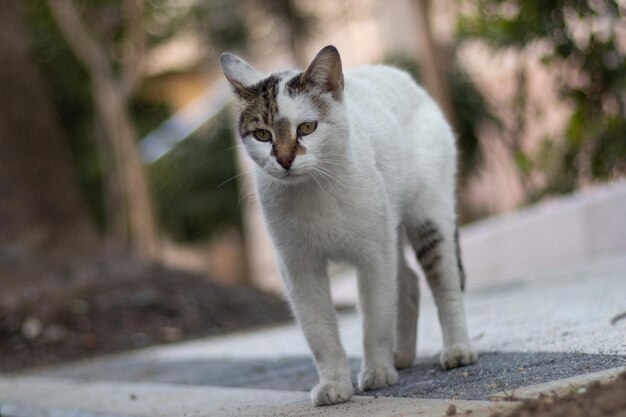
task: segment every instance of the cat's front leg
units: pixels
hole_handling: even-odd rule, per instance
[[[376,389],[395,384],[398,380],[398,374],[394,366],[393,343],[394,318],[395,320],[397,251],[392,239],[383,238],[371,252],[357,265],[358,272],[359,298],[361,310],[363,317],[363,330],[364,338],[362,370],[359,375],[359,389],[364,390]]]
[[[330,293],[329,281],[325,265],[322,261],[316,263],[305,257],[299,257],[292,262],[288,259],[283,259],[281,267],[291,305],[312,352],[319,375],[319,382],[313,389],[311,393],[313,403],[318,406],[334,404],[349,401],[354,391],[349,368],[347,364],[344,350],[340,342],[336,316]]]

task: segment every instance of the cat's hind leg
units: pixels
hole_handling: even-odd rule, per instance
[[[453,215],[445,216],[446,210],[441,210],[430,218],[423,217],[405,226],[410,240],[434,297],[442,330],[444,347],[440,357],[441,366],[447,369],[467,365],[473,363],[477,360],[477,354],[472,348],[469,340],[463,303],[462,272],[461,262],[455,241],[456,229]]]
[[[416,355],[417,327],[419,312],[419,291],[418,278],[414,271],[409,267],[404,256],[403,243],[401,232],[398,241],[398,260],[397,283],[397,306],[396,325],[394,339],[394,364],[397,369],[402,369],[412,366]]]

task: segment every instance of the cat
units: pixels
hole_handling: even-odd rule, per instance
[[[239,133],[246,151],[253,160],[255,185],[263,215],[277,253],[279,267],[292,309],[310,347],[320,377],[311,394],[314,405],[326,405],[349,401],[354,392],[351,375],[339,337],[336,317],[330,294],[327,266],[332,260],[352,263],[357,269],[360,311],[363,317],[363,360],[357,383],[360,390],[381,388],[398,382],[397,369],[411,366],[415,358],[419,291],[417,277],[404,258],[402,249],[404,236],[408,237],[434,296],[441,324],[444,347],[439,359],[444,369],[473,364],[478,358],[468,338],[462,295],[465,278],[459,252],[455,202],[456,153],[455,140],[449,125],[433,100],[406,72],[387,66],[365,66],[343,72],[339,51],[331,45],[322,48],[304,72],[289,70],[268,75],[259,73],[239,57],[226,53],[220,57],[220,64],[239,104]]]

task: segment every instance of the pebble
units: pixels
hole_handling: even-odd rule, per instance
[[[35,317],[27,317],[22,323],[20,329],[23,336],[25,338],[28,340],[33,340],[37,338],[42,333],[43,329],[43,324],[41,320]]]
[[[168,342],[168,343],[180,341],[184,338],[184,333],[181,328],[169,326],[165,326],[160,328],[160,340],[164,342]]]

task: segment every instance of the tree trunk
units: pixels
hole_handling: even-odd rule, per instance
[[[118,171],[112,174],[111,191],[118,197],[121,193],[122,199],[116,198],[120,204],[116,207],[117,212],[107,217],[119,216],[120,210],[126,219],[127,233],[120,229],[120,224],[116,225],[116,243],[131,247],[137,255],[145,259],[154,259],[158,253],[158,233],[152,200],[143,166],[136,148],[136,136],[127,110],[128,106],[124,97],[110,77],[102,76],[92,76],[92,92],[95,102],[97,115],[111,151],[113,165],[108,169]],[[120,243],[119,238],[130,239]]]
[[[456,118],[447,81],[446,67],[442,56],[438,51],[432,35],[430,24],[430,0],[415,0],[415,5],[419,36],[419,42],[420,52],[418,62],[423,83],[425,87],[441,107],[449,123],[456,126]]]
[[[81,18],[74,0],[48,0],[48,4],[59,29],[64,38],[89,75],[91,87],[97,118],[106,139],[100,142],[111,150],[107,153],[111,164],[105,167],[110,172],[107,176],[106,191],[113,191],[113,195],[105,197],[108,220],[115,219],[114,232],[108,234],[109,242],[114,241],[116,246],[129,247],[142,259],[155,259],[158,254],[158,230],[148,183],[136,147],[136,136],[129,110],[129,100],[139,77],[144,48],[143,23],[143,0],[123,0],[121,9],[124,22],[124,34],[127,47],[134,52],[124,58],[115,76],[110,51],[113,45],[102,45],[92,34]],[[120,212],[126,217],[123,221],[119,218]],[[120,204],[116,208],[111,206],[116,203]]]
[[[0,5],[0,54],[2,61],[0,68],[0,185],[0,245],[10,250],[22,251],[26,250],[68,254],[82,253],[83,249],[94,248],[97,244],[97,236],[76,183],[72,162],[44,82],[39,72],[33,57],[28,33],[23,23],[19,0],[1,0]]]
[[[102,169],[103,209],[105,220],[104,239],[107,247],[120,250],[124,248],[124,242],[128,242],[128,224],[126,210],[120,210],[120,208],[125,208],[125,201],[122,188],[123,181],[121,177],[120,168]],[[117,167],[118,165],[114,152],[111,146],[99,120],[96,120],[95,133],[98,151],[98,159],[101,167]]]

